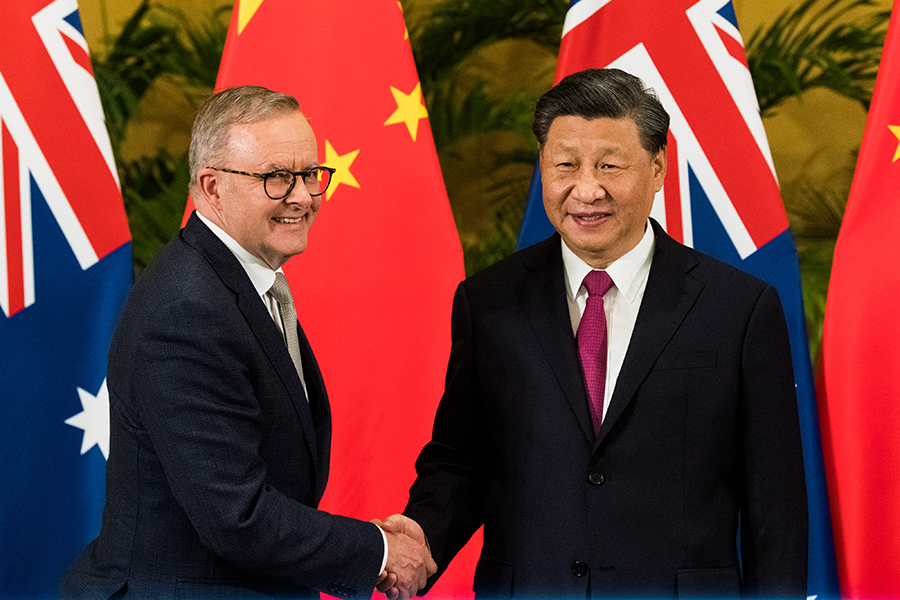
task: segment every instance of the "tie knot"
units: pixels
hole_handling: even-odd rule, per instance
[[[288,283],[283,273],[278,272],[274,282],[269,291],[269,292],[280,304],[284,305],[293,304],[292,294]]]
[[[591,270],[585,277],[583,281],[583,286],[587,289],[589,296],[599,295],[602,296],[609,291],[613,284],[611,279],[607,272],[603,271]]]

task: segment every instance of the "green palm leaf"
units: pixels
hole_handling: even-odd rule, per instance
[[[870,9],[876,5],[872,0],[805,0],[798,8],[785,10],[770,27],[757,29],[746,46],[747,57],[763,116],[770,116],[784,100],[814,88],[827,88],[843,96],[859,101],[867,110],[885,38],[890,11],[869,11],[860,15],[861,9]],[[857,15],[852,22],[844,20],[847,14]]]

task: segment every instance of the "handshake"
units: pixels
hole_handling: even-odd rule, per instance
[[[382,521],[376,520],[372,521],[384,531],[388,544],[388,553],[386,566],[376,582],[376,589],[386,595],[389,600],[407,600],[425,587],[427,579],[437,571],[437,566],[433,559],[423,531],[416,522],[400,514],[395,514]]]

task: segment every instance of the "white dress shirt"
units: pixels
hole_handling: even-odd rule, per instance
[[[614,284],[604,296],[604,310],[606,315],[608,336],[608,356],[603,408],[604,419],[630,342],[643,297],[655,247],[655,237],[648,221],[643,237],[636,247],[614,262],[605,269]],[[593,268],[575,255],[562,240],[562,253],[565,271],[568,305],[573,335],[577,335],[578,326],[585,309],[588,294],[582,283],[585,276]]]
[[[284,325],[281,318],[278,303],[268,292],[274,283],[277,272],[283,272],[280,268],[275,272],[263,261],[246,250],[228,234],[197,211],[197,215],[200,219],[226,246],[232,252],[246,272],[258,294],[259,294],[269,313],[279,330],[284,337]],[[381,571],[385,569],[388,556],[388,542],[384,531],[379,527],[384,545],[384,551]],[[301,376],[301,382],[308,399],[305,383]]]
[[[199,218],[226,246],[232,252],[246,272],[258,294],[259,294],[271,316],[281,332],[284,336],[284,329],[277,301],[268,292],[275,280],[277,272],[281,272],[280,268],[275,272],[264,262],[244,249],[241,245],[228,234],[197,211]]]

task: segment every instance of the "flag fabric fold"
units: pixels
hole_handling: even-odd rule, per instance
[[[671,118],[668,146],[668,172],[663,190],[657,195],[652,214],[675,239],[764,279],[778,290],[789,326],[800,415],[810,514],[809,565],[809,595],[837,599],[838,589],[831,524],[796,249],[790,231],[731,0],[573,0],[566,17],[555,81],[582,69],[616,67],[635,75],[656,91]],[[553,230],[543,211],[539,173],[536,169],[518,245],[522,248],[547,237]]]
[[[900,218],[900,14],[893,10],[851,189],[835,250],[825,314],[819,396],[823,443],[834,523],[836,548],[842,597],[851,599],[900,598],[900,398],[900,316],[897,299],[900,295],[900,274],[896,266],[894,235]]]
[[[0,598],[53,598],[62,572],[77,552],[98,533],[104,497],[105,456],[108,452],[108,402],[105,379],[108,346],[117,316],[132,281],[130,236],[99,98],[75,0],[20,0],[4,2],[0,31],[0,199],[0,456]]]
[[[321,509],[363,519],[383,518],[405,507],[418,453],[430,437],[434,414],[442,392],[450,344],[450,316],[454,289],[464,275],[462,252],[442,177],[400,5],[394,0],[316,2],[311,0],[237,0],[216,87],[256,84],[297,97],[317,136],[320,163],[337,169],[310,234],[308,249],[285,265],[302,327],[309,338],[325,378],[333,415],[333,438],[329,481]],[[471,596],[471,578],[458,577],[445,575],[431,594],[450,597]]]

